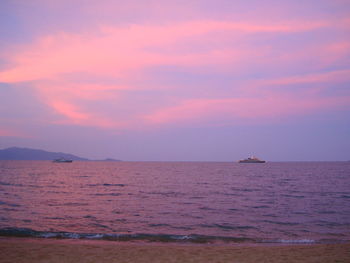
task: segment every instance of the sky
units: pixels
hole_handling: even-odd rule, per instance
[[[281,0],[165,0],[161,1],[145,0],[75,0],[0,0],[0,149],[14,146],[66,152],[93,159],[113,158],[130,161],[234,161],[253,155],[269,161],[333,161],[350,160],[350,0],[307,0],[303,1]]]

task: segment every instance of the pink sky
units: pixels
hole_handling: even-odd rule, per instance
[[[12,145],[67,151],[96,159],[105,154],[132,160],[228,160],[245,154],[258,152],[278,161],[278,157],[261,146],[242,146],[241,152],[224,149],[220,158],[193,152],[187,156],[182,152],[166,155],[173,145],[169,142],[166,148],[158,138],[172,137],[175,131],[180,131],[183,137],[197,129],[213,138],[224,130],[235,133],[235,127],[249,127],[258,134],[261,127],[267,125],[272,129],[293,123],[295,131],[312,129],[320,125],[333,125],[333,130],[320,138],[320,143],[325,143],[338,132],[344,133],[344,122],[349,130],[350,84],[350,1],[311,1],[301,4],[290,1],[266,1],[263,6],[259,1],[154,1],[75,1],[47,1],[39,0],[27,2],[5,0],[0,7],[7,15],[0,18],[3,30],[0,57],[0,82],[1,100],[6,101],[0,112],[1,125],[0,148]],[[70,134],[74,129],[74,134],[89,134],[90,146],[77,143],[73,146],[50,142],[51,135],[64,141],[62,134]],[[110,145],[105,149],[101,146],[97,153],[93,153],[93,142],[101,133],[110,141],[115,141],[116,151]],[[158,150],[139,150],[151,137]],[[297,159],[298,152],[290,150],[285,159]],[[117,145],[122,141],[123,145],[130,143],[124,153]],[[317,125],[306,128],[305,117],[309,124],[316,120]],[[338,159],[329,155],[317,158]],[[341,150],[341,154],[350,154],[348,150]],[[51,129],[62,135],[51,134]],[[209,142],[206,151],[212,149]],[[26,98],[26,103],[19,103]]]

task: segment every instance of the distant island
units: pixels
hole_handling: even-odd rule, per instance
[[[51,152],[38,149],[23,148],[15,147],[9,147],[11,148],[1,149],[0,152],[0,160],[53,160],[61,158],[68,159],[75,161],[92,161],[88,159],[71,154],[59,152]],[[120,161],[122,160],[110,159],[112,158],[108,158],[103,160],[97,160],[100,161]]]
[[[86,161],[89,159],[80,157],[71,154],[59,152],[50,152],[42,150],[36,149],[24,148],[14,147],[10,147],[12,148],[8,148],[0,150],[0,160],[53,160],[55,159],[62,158],[74,160]]]
[[[119,160],[111,158],[107,158],[103,160],[96,160],[99,161],[104,161],[115,162],[119,162],[122,160]]]

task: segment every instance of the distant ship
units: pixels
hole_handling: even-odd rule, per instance
[[[264,163],[267,161],[261,160],[259,158],[252,156],[254,157],[250,157],[246,159],[239,160],[238,162],[241,163]]]
[[[74,161],[70,159],[61,158],[57,158],[59,159],[54,159],[53,162],[58,163],[71,163]]]

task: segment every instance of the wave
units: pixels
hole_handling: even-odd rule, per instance
[[[88,239],[116,241],[137,241],[160,242],[173,242],[196,243],[206,243],[229,242],[240,243],[245,242],[254,243],[257,241],[249,238],[217,236],[197,235],[194,234],[188,235],[155,234],[117,234],[95,233],[85,233],[63,232],[37,231],[29,228],[4,228],[0,230],[0,236],[13,237],[25,237],[46,238],[69,239]]]
[[[106,183],[102,184],[88,184],[86,185],[92,187],[101,186],[114,186],[123,187],[127,185],[125,184],[113,184]]]
[[[86,233],[64,232],[38,231],[28,228],[2,228],[0,231],[0,236],[5,237],[21,237],[44,238],[67,239],[87,239],[96,240],[119,241],[135,241],[158,242],[162,243],[167,242],[207,244],[214,243],[246,243],[250,244],[259,243],[272,244],[270,243],[281,244],[304,244],[335,243],[344,243],[349,242],[349,240],[329,239],[320,240],[304,239],[293,239],[289,240],[283,239],[260,239],[240,237],[219,236],[199,235],[196,234],[186,235],[158,234],[119,234],[97,233]]]

